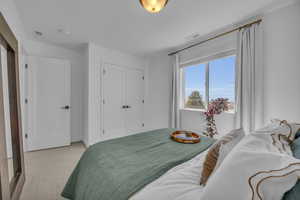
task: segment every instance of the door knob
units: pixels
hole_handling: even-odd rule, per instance
[[[125,109],[128,107],[125,105],[123,105],[122,108]]]
[[[61,109],[65,109],[66,110],[70,109],[70,106],[68,105],[61,107]]]
[[[126,109],[127,107],[127,109],[132,107],[128,105],[127,105]]]

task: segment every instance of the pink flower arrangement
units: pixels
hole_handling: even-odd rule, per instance
[[[227,98],[218,98],[214,100],[213,100],[209,103],[207,111],[204,113],[206,116],[207,117],[213,117],[215,115],[220,114],[225,111],[228,111],[229,107],[229,103]]]

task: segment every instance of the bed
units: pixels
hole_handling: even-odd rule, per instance
[[[186,199],[185,200],[201,199],[202,192],[204,187],[199,185],[200,176],[202,169],[204,160],[208,150],[206,150],[198,155],[192,159],[173,168],[157,179],[139,191],[130,198],[130,200],[161,200],[165,199],[180,200]]]
[[[89,148],[82,157],[69,179],[61,195],[72,200],[154,200],[164,200],[168,199],[177,200],[191,200],[195,199],[206,200],[232,199],[247,200],[269,200],[273,199],[294,200],[299,199],[300,191],[300,182],[296,183],[300,175],[300,161],[292,155],[290,140],[286,140],[292,132],[291,126],[272,125],[246,136],[236,145],[212,176],[205,187],[199,184],[204,161],[214,140],[203,136],[201,143],[188,145],[177,143],[169,139],[169,135],[176,129],[162,129],[143,133],[99,143]],[[282,198],[285,192],[295,190]],[[300,137],[298,142],[300,158]]]
[[[183,166],[190,167],[190,163],[195,163],[190,159],[201,159],[201,153],[208,149],[214,143],[214,139],[203,136],[200,142],[195,144],[184,144],[175,142],[170,139],[170,135],[176,129],[160,129],[134,135],[102,142],[94,145],[87,149],[80,160],[69,179],[62,193],[63,197],[73,200],[96,200],[94,199],[126,200],[130,198],[135,199],[138,197],[138,192],[147,185],[147,187],[155,186],[155,180],[162,176],[167,177],[171,175],[173,170],[179,170],[184,162]],[[195,184],[199,183],[199,177],[194,177]],[[174,180],[180,177],[173,176]],[[165,174],[170,169],[171,171]],[[134,196],[137,192],[137,197]]]

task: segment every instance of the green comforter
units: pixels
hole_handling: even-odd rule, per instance
[[[175,166],[187,161],[191,159],[198,154],[210,147],[214,140],[206,137],[202,137],[201,142],[196,144],[183,144],[172,141],[169,136],[175,129],[160,129],[125,137],[97,143],[86,150],[69,179],[62,193],[62,196],[72,200],[126,200],[132,195],[156,179]]]

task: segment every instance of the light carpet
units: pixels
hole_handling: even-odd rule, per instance
[[[26,180],[20,200],[66,200],[60,195],[68,178],[72,172],[85,149],[82,143],[75,143],[70,146],[66,147],[45,150],[30,152],[25,153],[25,164]]]

